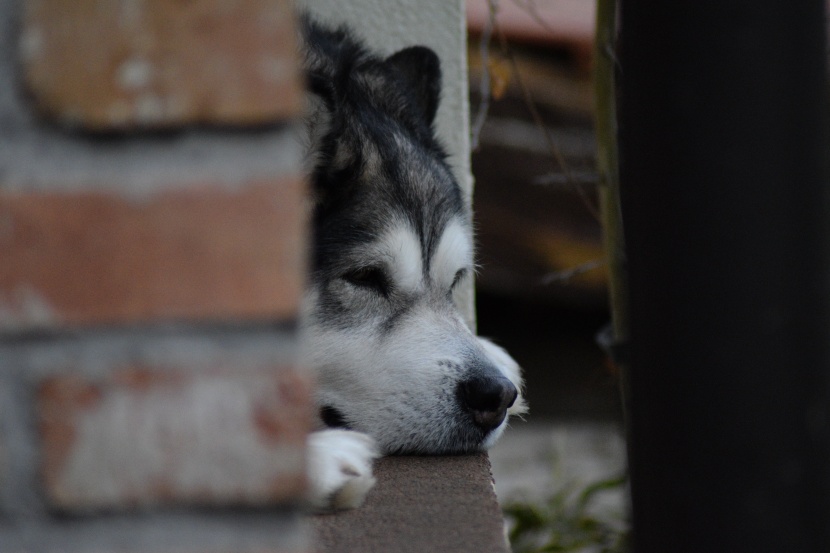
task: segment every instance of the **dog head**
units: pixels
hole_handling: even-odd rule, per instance
[[[472,276],[474,265],[469,211],[432,128],[440,96],[441,78],[438,56],[426,47],[410,47],[384,59],[371,55],[342,29],[333,31],[305,22],[306,64],[312,105],[308,119],[308,162],[314,196],[312,269],[302,315],[304,351],[308,362],[317,370],[318,402],[324,423],[369,433],[386,453],[443,453],[471,451],[490,446],[504,429],[508,415],[523,411],[519,367],[502,349],[473,335],[459,314],[453,298],[456,286]]]

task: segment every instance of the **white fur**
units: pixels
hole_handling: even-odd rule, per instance
[[[310,487],[309,500],[312,508],[319,510],[329,510],[350,509],[360,506],[375,482],[372,472],[372,461],[379,456],[374,441],[366,434],[345,430],[324,430],[310,434],[308,441],[308,468]]]
[[[447,288],[452,284],[456,274],[461,269],[471,268],[472,264],[472,247],[469,229],[458,220],[453,219],[448,224],[436,249],[431,266],[431,278],[442,287]]]
[[[479,343],[491,359],[497,363],[497,365],[506,378],[521,392],[523,389],[523,380],[521,374],[521,370],[518,364],[504,349],[485,338],[478,337]],[[521,416],[526,413],[528,409],[523,397],[520,393],[513,405],[508,410],[508,416],[502,424],[488,436],[488,440],[483,444],[486,449],[492,447],[507,427],[509,416]]]
[[[305,361],[317,370],[317,404],[335,406],[358,431],[328,430],[313,434],[309,442],[311,462],[312,504],[317,508],[346,508],[358,505],[372,486],[371,461],[380,453],[393,452],[413,444],[407,451],[426,453],[452,451],[457,407],[454,390],[459,380],[460,369],[470,356],[482,356],[521,391],[522,381],[518,365],[505,351],[488,340],[474,336],[446,297],[456,273],[472,265],[472,244],[468,227],[460,220],[452,220],[447,225],[431,260],[429,278],[423,271],[420,243],[409,223],[399,222],[366,248],[366,258],[383,261],[392,279],[396,293],[409,294],[414,304],[390,332],[377,330],[378,320],[383,320],[382,300],[366,301],[366,291],[355,289],[343,294],[342,301],[354,303],[354,308],[366,313],[350,328],[333,327],[315,319],[318,291],[311,288],[304,299],[302,332]],[[491,447],[507,426],[507,419],[487,436],[481,447]],[[508,415],[518,415],[526,411],[521,395],[508,411]]]
[[[395,226],[382,237],[377,246],[382,257],[386,259],[393,276],[394,282],[402,289],[408,292],[416,292],[423,284],[423,269],[420,245],[414,233],[407,223]]]

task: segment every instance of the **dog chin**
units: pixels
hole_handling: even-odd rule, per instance
[[[501,425],[493,430],[487,435],[482,443],[481,450],[488,450],[495,445],[495,444],[502,435],[508,425],[506,419]]]
[[[381,437],[374,436],[385,455],[454,455],[474,453],[489,450],[501,436],[507,425],[506,420],[502,425],[486,433],[479,429],[474,427],[463,426],[458,428],[449,435],[434,435],[429,438],[415,441],[408,440],[402,441],[397,436],[390,440],[385,440]]]

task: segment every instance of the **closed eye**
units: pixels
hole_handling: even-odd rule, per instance
[[[390,287],[388,278],[381,267],[370,266],[353,270],[346,273],[342,276],[342,279],[354,286],[377,293],[384,296],[388,296]]]
[[[463,269],[458,270],[455,275],[449,290],[453,290],[457,285],[464,277],[467,273],[467,269],[465,268],[461,268]]]

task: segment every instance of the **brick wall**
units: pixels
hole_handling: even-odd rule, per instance
[[[306,551],[309,543],[296,509],[304,489],[304,442],[309,420],[309,379],[296,363],[296,320],[305,261],[300,152],[290,133],[302,105],[291,6],[286,0],[144,0],[0,0],[0,551],[227,552]]]

